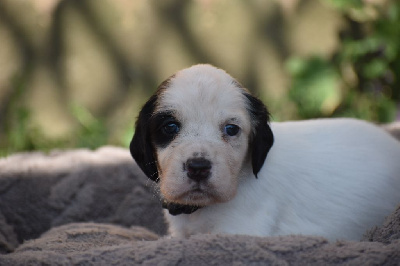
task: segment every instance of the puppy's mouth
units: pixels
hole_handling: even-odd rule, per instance
[[[185,196],[193,201],[207,197],[209,197],[209,193],[207,192],[208,191],[199,187],[192,189],[189,191],[184,194],[186,194]]]
[[[216,196],[213,189],[209,186],[201,184],[195,184],[189,189],[185,191],[175,198],[174,202],[181,204],[189,205],[204,206],[209,205],[216,202]]]

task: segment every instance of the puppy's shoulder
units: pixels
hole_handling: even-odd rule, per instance
[[[300,128],[319,128],[323,127],[324,128],[329,127],[327,128],[344,127],[376,127],[371,123],[363,120],[352,118],[323,118],[319,119],[299,120],[292,121],[278,122],[272,122],[271,125],[274,128],[293,128],[291,129]]]
[[[332,118],[328,119],[315,119],[298,121],[276,122],[271,123],[271,127],[274,133],[278,135],[285,135],[302,134],[310,136],[329,136],[341,138],[342,137],[352,137],[350,136],[365,138],[373,138],[378,136],[382,138],[390,137],[390,135],[384,130],[375,124],[362,120],[351,118]]]

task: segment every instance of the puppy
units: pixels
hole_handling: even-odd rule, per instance
[[[199,233],[219,233],[267,236],[294,234],[319,235],[332,240],[339,239],[359,240],[366,229],[382,223],[385,216],[391,212],[400,201],[400,142],[379,128],[369,123],[352,119],[324,119],[295,122],[269,123],[269,114],[264,104],[224,71],[209,65],[197,65],[178,72],[162,83],[140,112],[136,125],[136,130],[130,145],[131,154],[145,174],[156,183],[163,200],[171,236],[185,237]]]

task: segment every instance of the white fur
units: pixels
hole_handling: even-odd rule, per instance
[[[326,119],[297,122],[271,123],[275,138],[275,142],[257,179],[253,175],[250,168],[245,169],[236,195],[231,201],[203,208],[190,215],[166,216],[170,224],[170,233],[174,236],[186,236],[197,233],[218,233],[241,234],[264,236],[295,234],[320,235],[332,240],[339,239],[359,240],[367,229],[382,223],[385,216],[389,214],[400,201],[400,144],[380,129],[368,123],[352,119]]]
[[[178,72],[158,101],[156,112],[171,110],[182,124],[182,130],[169,146],[157,149],[157,159],[159,166],[161,193],[164,198],[170,201],[185,204],[196,204],[206,206],[191,214],[171,215],[166,212],[172,236],[187,236],[199,233],[221,233],[266,236],[294,234],[319,235],[331,239],[347,239],[358,240],[366,230],[383,222],[384,217],[390,213],[400,201],[400,143],[381,129],[369,123],[353,119],[326,119],[295,122],[271,123],[275,141],[257,178],[253,175],[248,148],[250,134],[254,126],[252,118],[247,111],[242,89],[235,86],[232,78],[223,71],[210,66],[200,65]],[[203,193],[191,193],[193,183],[182,169],[182,163],[195,153],[201,153],[213,163],[210,181],[202,185]],[[239,136],[223,140],[221,127],[228,123],[234,118],[242,130]]]
[[[236,192],[239,172],[245,159],[251,128],[250,117],[245,107],[244,96],[232,82],[231,78],[224,71],[206,66],[197,66],[197,68],[182,71],[177,74],[161,97],[155,113],[173,110],[175,117],[182,123],[182,128],[177,138],[165,149],[157,149],[157,160],[159,165],[160,179],[160,187],[163,197],[169,201],[195,205],[208,205],[219,202],[230,200]],[[182,164],[188,159],[192,157],[195,152],[213,162],[212,175],[207,183],[200,183],[207,195],[191,193],[187,194],[195,184],[186,176],[186,172],[182,171]],[[223,126],[233,121],[240,126],[242,130],[240,134],[225,141],[221,137]]]

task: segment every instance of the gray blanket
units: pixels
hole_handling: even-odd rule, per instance
[[[132,265],[137,264],[160,265],[241,265],[292,264],[319,265],[342,264],[365,265],[400,265],[400,208],[396,209],[386,220],[384,224],[368,230],[363,240],[359,242],[342,241],[331,242],[319,237],[309,236],[256,237],[233,235],[199,235],[186,239],[172,239],[165,236],[167,228],[162,215],[161,204],[152,187],[153,183],[146,178],[132,160],[127,150],[119,148],[105,147],[96,151],[78,150],[46,154],[38,153],[19,154],[0,160],[0,265]]]

